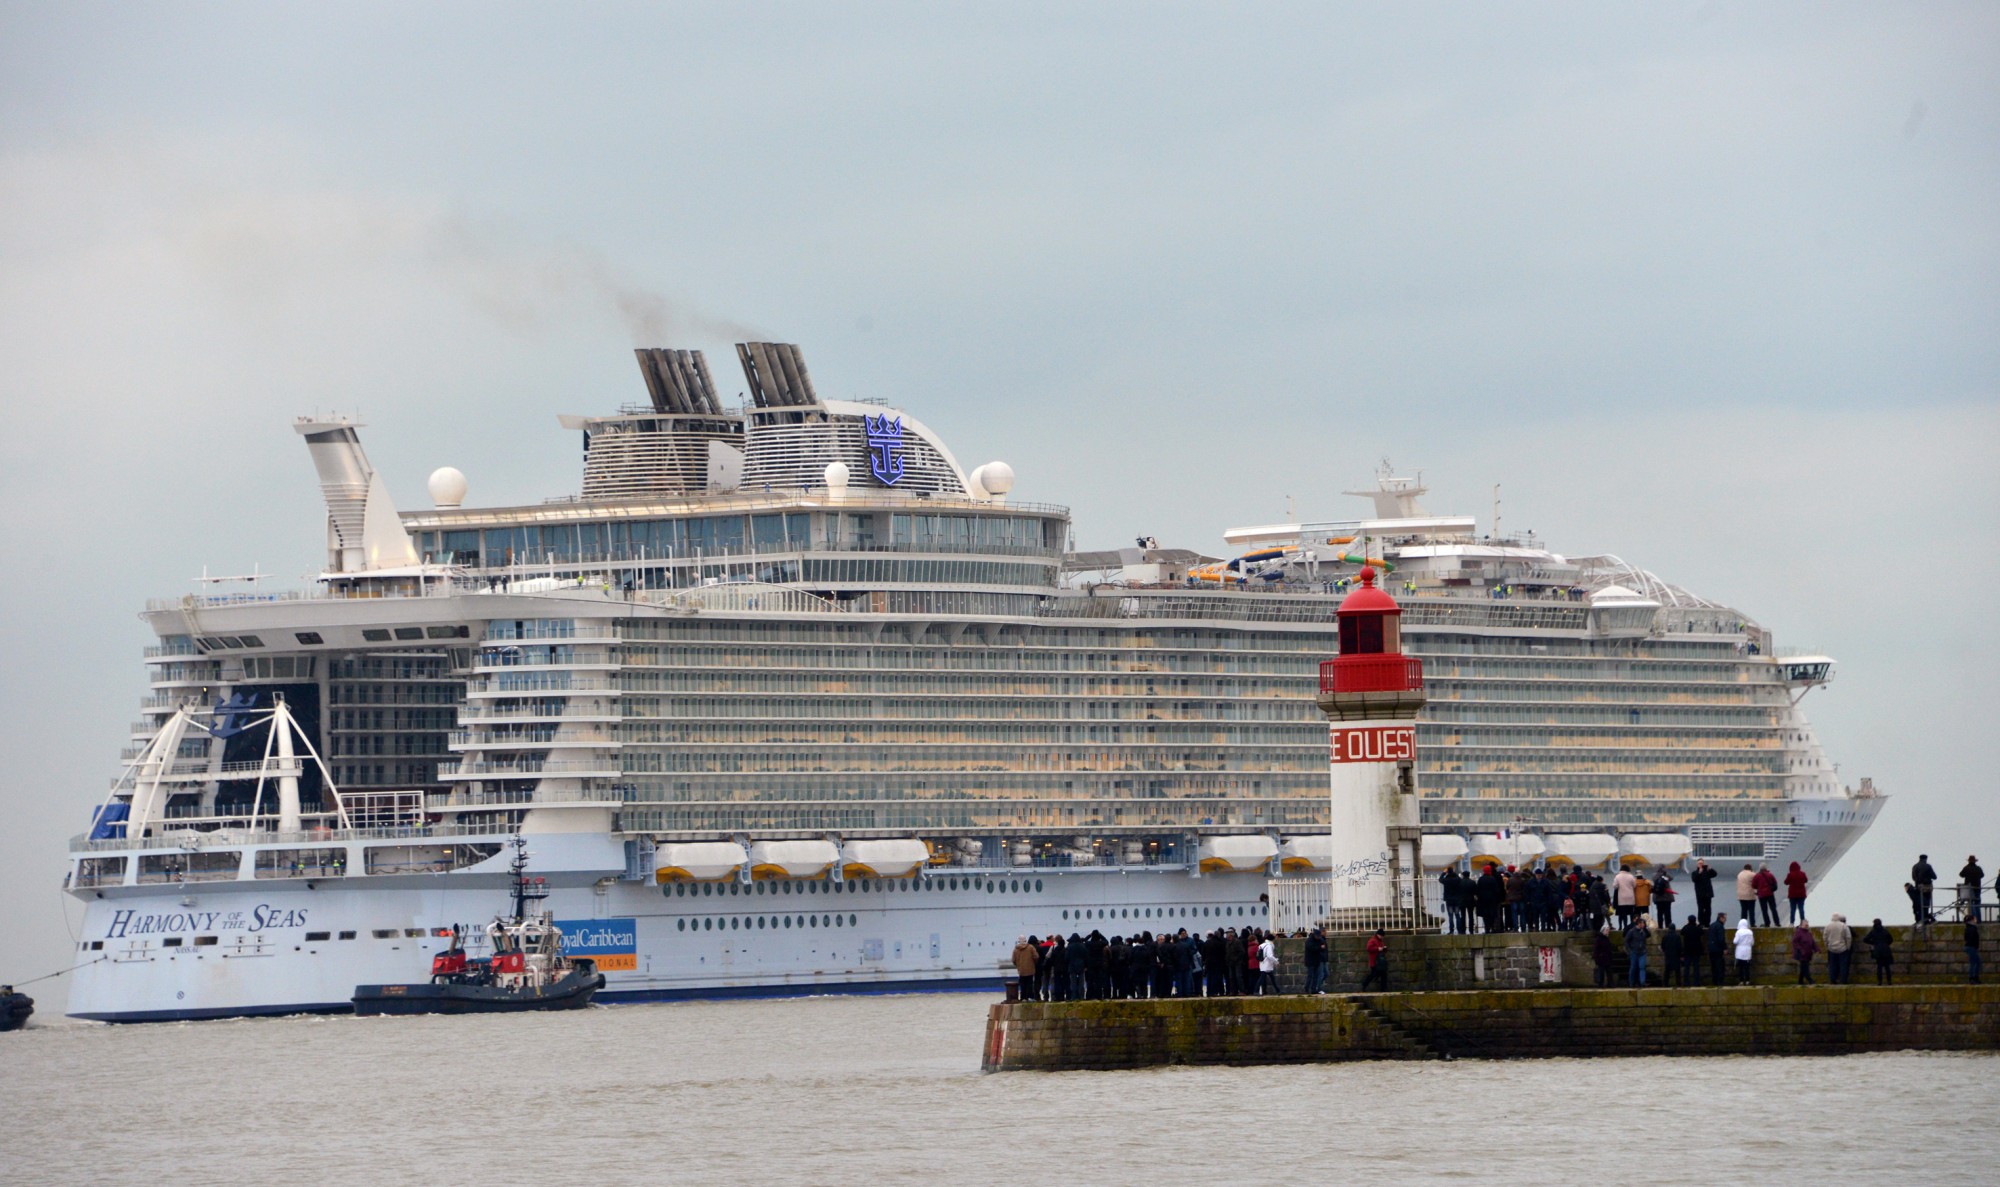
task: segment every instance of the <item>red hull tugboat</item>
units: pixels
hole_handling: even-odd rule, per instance
[[[487,927],[492,955],[479,959],[468,958],[458,928],[454,926],[452,947],[434,957],[430,982],[357,986],[353,999],[356,1014],[363,1015],[459,1014],[574,1009],[588,1005],[605,981],[592,960],[567,958],[562,951],[562,934],[549,911],[529,909],[550,893],[543,879],[527,877],[525,839],[517,836],[511,869],[514,883],[512,916],[497,916]]]

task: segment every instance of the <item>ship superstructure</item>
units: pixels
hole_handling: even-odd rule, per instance
[[[1872,820],[1881,798],[1840,788],[1796,702],[1832,671],[1824,657],[1777,658],[1757,623],[1610,557],[1571,558],[1420,509],[1421,483],[1383,473],[1369,520],[1271,525],[1229,533],[1235,560],[1157,546],[1077,554],[1065,507],[1015,500],[1006,463],[964,468],[935,433],[898,408],[820,398],[795,346],[750,342],[737,347],[750,401],[726,412],[700,351],[639,351],[650,405],[563,422],[586,436],[582,495],[527,507],[469,508],[456,470],[432,476],[433,509],[398,514],[348,421],[300,421],[328,503],[328,568],[309,593],[196,594],[149,605],[151,691],[112,795],[74,846],[70,890],[89,904],[74,1014],[114,1019],[341,1008],[357,983],[402,981],[507,881],[503,846],[525,834],[567,941],[609,978],[601,999],[992,981],[1019,932],[1201,928],[1262,920],[1268,881],[1328,863],[1327,726],[1315,702],[1320,662],[1336,652],[1334,610],[1369,560],[1401,606],[1404,650],[1422,658],[1429,701],[1418,724],[1425,862],[1537,850],[1581,860],[1804,860],[1818,877]]]

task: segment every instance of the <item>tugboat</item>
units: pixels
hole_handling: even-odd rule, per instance
[[[549,892],[544,880],[527,876],[526,840],[516,835],[512,862],[513,914],[496,916],[486,929],[491,948],[491,957],[470,960],[464,948],[461,929],[454,925],[452,946],[434,957],[430,982],[357,986],[352,1002],[358,1015],[390,1015],[488,1013],[583,1008],[606,982],[592,960],[567,958],[562,951],[562,933],[551,913],[538,908]]]
[[[28,1018],[34,1011],[34,1000],[28,995],[16,992],[11,985],[0,985],[0,1032],[16,1030],[24,1027]]]

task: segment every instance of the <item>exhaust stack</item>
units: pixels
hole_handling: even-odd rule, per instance
[[[357,425],[344,419],[319,420],[299,417],[294,428],[305,438],[321,483],[328,510],[328,572],[348,574],[417,565],[418,556],[381,479],[368,462],[358,440]]]

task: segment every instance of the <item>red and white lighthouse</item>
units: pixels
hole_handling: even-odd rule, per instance
[[[1341,896],[1355,906],[1394,905],[1396,880],[1412,878],[1417,869],[1421,831],[1414,765],[1417,715],[1425,703],[1421,661],[1400,653],[1400,606],[1376,586],[1375,569],[1362,567],[1359,586],[1338,607],[1339,655],[1321,664],[1318,704],[1330,720],[1332,870],[1336,884],[1346,882],[1356,893]]]

